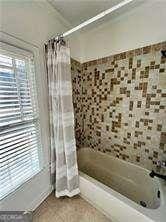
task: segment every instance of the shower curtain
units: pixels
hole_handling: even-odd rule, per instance
[[[70,67],[70,51],[63,39],[58,41],[54,40],[49,41],[45,48],[46,60],[48,82],[49,96],[49,105],[50,123],[51,145],[51,175],[55,190],[56,197],[65,196],[71,197],[79,193],[78,174],[78,170],[76,154],[76,147],[74,131],[74,118],[72,98],[71,68]]]

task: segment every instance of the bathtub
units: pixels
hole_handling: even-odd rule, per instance
[[[145,169],[135,165],[111,156],[107,154],[87,148],[81,148],[78,152],[78,164],[80,175],[79,179],[80,181],[80,189],[82,197],[87,200],[100,210],[106,215],[114,222],[148,222],[152,221],[161,222],[166,222],[166,182],[149,176],[149,171]]]

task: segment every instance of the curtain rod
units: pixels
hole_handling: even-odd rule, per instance
[[[81,29],[86,26],[100,19],[118,9],[128,4],[133,1],[135,0],[125,0],[116,5],[104,11],[89,19],[85,21],[79,25],[74,27],[74,28],[71,29],[62,34],[60,34],[55,37],[51,38],[52,39],[58,40],[60,38],[65,37],[71,34],[76,31]]]

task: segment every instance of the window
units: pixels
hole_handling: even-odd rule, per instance
[[[1,43],[0,56],[0,199],[3,198],[41,170],[41,149],[39,121],[38,113],[36,89],[35,80],[34,59],[32,54],[21,49]]]

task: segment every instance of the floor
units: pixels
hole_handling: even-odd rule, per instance
[[[33,222],[111,222],[111,221],[91,205],[86,201],[79,196],[78,196],[71,198],[61,198],[59,199],[55,198],[53,193],[35,210],[33,218]]]

